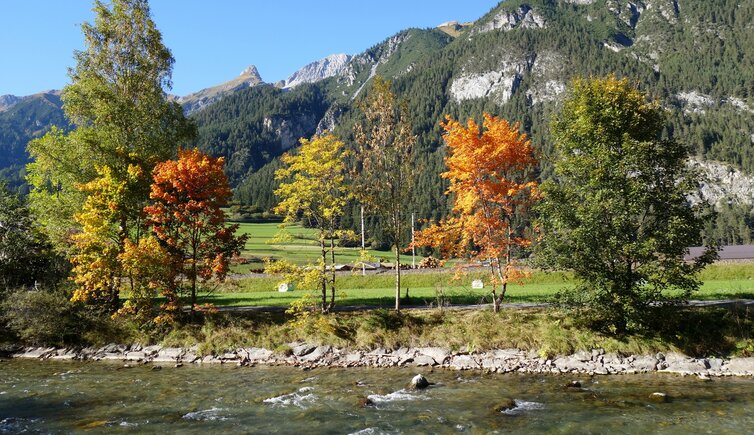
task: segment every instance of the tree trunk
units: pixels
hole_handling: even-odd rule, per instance
[[[190,309],[190,321],[193,322],[195,318],[195,313],[197,282],[197,267],[198,247],[200,242],[197,228],[192,228],[192,241],[191,246],[192,252],[191,256],[192,262],[191,282]]]
[[[490,258],[490,272],[493,285],[492,287],[493,305],[493,312],[498,313],[500,308],[499,300],[497,296],[497,281],[495,269],[495,264],[492,258]]]
[[[400,311],[400,294],[401,280],[400,257],[400,249],[402,237],[401,236],[401,229],[400,211],[395,209],[394,208],[392,216],[393,232],[394,230],[393,236],[395,251],[395,262],[394,266],[395,270],[395,310]]]
[[[192,323],[195,318],[196,293],[197,285],[196,287],[197,276],[196,253],[195,249],[192,258],[192,265],[191,288],[191,297],[190,319]]]
[[[328,312],[332,310],[335,304],[336,284],[336,269],[335,267],[336,263],[335,250],[334,239],[334,235],[331,231],[330,238],[331,262],[331,298],[330,303],[328,308]]]
[[[324,234],[320,239],[321,250],[322,260],[322,273],[321,278],[322,290],[322,306],[321,311],[324,315],[328,312],[327,305],[327,253],[325,247]]]
[[[398,311],[400,310],[400,292],[401,280],[400,257],[400,251],[398,246],[396,244],[395,251],[395,262],[394,266],[395,270],[395,310]]]

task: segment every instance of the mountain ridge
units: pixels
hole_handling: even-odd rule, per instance
[[[432,29],[407,29],[390,36],[359,54],[339,56],[339,61],[330,65],[327,57],[304,66],[275,87],[258,77],[253,86],[234,87],[236,79],[208,89],[221,88],[211,99],[194,98],[205,103],[186,109],[198,123],[200,136],[195,145],[208,152],[226,157],[227,171],[236,188],[237,198],[268,209],[272,204],[274,183],[270,175],[279,155],[296,144],[297,136],[307,137],[331,129],[351,143],[350,126],[358,120],[357,103],[369,92],[371,79],[378,74],[392,80],[396,94],[406,99],[418,139],[417,147],[423,170],[417,177],[425,192],[413,206],[420,217],[434,220],[446,212],[447,206],[438,172],[442,171],[444,151],[438,122],[447,114],[458,119],[480,116],[484,110],[520,124],[543,154],[542,178],[551,177],[549,123],[573,78],[614,74],[632,79],[639,88],[667,108],[668,120],[662,134],[687,143],[695,160],[720,163],[742,177],[754,172],[754,4],[725,0],[713,3],[697,0],[506,0],[466,27],[450,21]],[[754,227],[754,214],[747,210],[749,222]]]

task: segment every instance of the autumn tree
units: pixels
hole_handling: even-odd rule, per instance
[[[140,324],[170,324],[177,320],[180,313],[180,305],[178,295],[179,275],[180,270],[175,264],[176,258],[170,255],[166,245],[161,243],[156,237],[150,235],[141,239],[136,243],[127,240],[123,251],[118,258],[125,274],[130,277],[132,285],[129,298],[119,310],[117,315],[127,315]],[[153,301],[158,293],[165,298],[158,310]]]
[[[702,244],[702,204],[692,205],[688,199],[698,186],[698,175],[687,165],[688,147],[672,140],[659,139],[665,118],[662,107],[631,86],[628,80],[610,77],[575,81],[561,111],[554,120],[553,127],[557,157],[555,161],[555,180],[544,183],[542,190],[544,199],[539,208],[543,240],[536,253],[539,263],[552,268],[572,270],[581,283],[565,299],[585,308],[597,327],[611,332],[623,332],[644,326],[654,308],[684,300],[701,285],[695,273],[715,258],[715,249],[710,249],[693,263],[684,260],[688,247]]]
[[[221,207],[225,206],[232,195],[227,178],[223,171],[224,159],[210,157],[196,149],[180,150],[178,159],[161,162],[154,168],[150,196],[154,203],[144,208],[148,218],[147,223],[166,250],[172,260],[171,264],[175,269],[173,276],[184,278],[188,283],[192,319],[196,308],[198,284],[214,277],[222,281],[228,272],[231,258],[239,254],[246,241],[246,236],[235,236],[238,225],[226,225],[224,213]]]
[[[161,35],[151,18],[147,0],[114,0],[110,2],[94,1],[95,22],[81,25],[86,49],[73,53],[77,64],[68,71],[72,82],[62,92],[63,108],[67,117],[76,128],[70,132],[54,129],[40,139],[30,142],[28,149],[33,161],[28,166],[28,181],[33,187],[30,197],[31,205],[43,228],[60,252],[77,256],[79,264],[88,263],[80,255],[90,255],[92,246],[115,244],[115,252],[106,255],[110,260],[96,263],[102,267],[114,267],[106,275],[114,276],[123,273],[116,256],[123,252],[127,240],[137,241],[143,225],[143,209],[149,198],[150,175],[156,163],[174,156],[178,146],[191,140],[195,135],[195,126],[186,119],[180,106],[167,100],[166,91],[171,86],[170,77],[174,60],[169,50],[163,45]],[[118,192],[118,203],[86,199],[95,192],[88,190],[98,184],[126,190]],[[90,279],[79,274],[86,273],[86,267],[76,267],[77,281],[82,282]],[[79,297],[91,294],[94,287],[87,284],[80,288]],[[90,225],[82,221],[89,219],[86,215],[109,220]],[[117,211],[94,210],[95,204]],[[96,232],[88,235],[73,236],[88,229]],[[116,295],[109,290],[111,302],[117,300]],[[105,167],[107,172],[107,179],[101,177]],[[108,235],[95,243],[95,237]],[[111,240],[114,231],[117,240]]]
[[[119,308],[119,299],[123,273],[118,257],[122,250],[122,230],[116,226],[128,209],[122,205],[126,203],[133,184],[139,183],[143,175],[137,166],[129,166],[129,178],[120,181],[108,165],[97,169],[98,177],[88,183],[76,186],[87,196],[82,211],[74,216],[82,231],[74,234],[71,238],[76,248],[75,253],[70,259],[73,266],[73,281],[77,284],[71,300],[92,303],[113,312]]]
[[[415,245],[438,247],[446,257],[458,257],[467,255],[471,258],[489,263],[494,312],[498,312],[509,282],[516,277],[513,250],[529,247],[531,241],[525,223],[530,209],[538,196],[535,168],[538,163],[530,141],[525,134],[519,133],[519,124],[510,125],[507,121],[485,113],[482,127],[470,118],[465,126],[449,117],[441,125],[445,132],[443,137],[448,148],[445,161],[448,170],[440,175],[449,181],[448,193],[454,199],[452,215],[439,223],[417,233]]]
[[[361,106],[365,121],[354,126],[354,136],[359,145],[358,166],[353,174],[355,194],[357,198],[380,217],[385,227],[385,232],[394,250],[395,288],[395,309],[400,310],[400,294],[401,280],[400,255],[406,240],[407,231],[406,216],[414,185],[413,147],[417,138],[413,134],[406,103],[399,101],[391,90],[391,82],[376,76],[366,101]]]
[[[302,220],[317,229],[317,238],[320,245],[321,255],[319,265],[320,274],[318,279],[322,294],[322,313],[328,313],[335,304],[336,284],[336,240],[345,234],[340,228],[340,219],[350,195],[349,189],[345,182],[344,143],[331,134],[327,134],[320,136],[314,136],[311,140],[301,139],[301,147],[294,153],[287,154],[282,157],[284,167],[276,171],[275,178],[282,182],[274,194],[282,199],[274,211],[285,216],[284,225]],[[330,291],[330,301],[327,300],[328,284]],[[328,267],[330,271],[328,278]]]

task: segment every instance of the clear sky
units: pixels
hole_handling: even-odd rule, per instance
[[[171,49],[176,60],[173,73],[173,94],[183,95],[230,80],[250,64],[256,65],[264,81],[273,82],[286,78],[305,64],[335,53],[357,54],[397,32],[410,27],[434,27],[445,21],[472,21],[482,16],[497,4],[497,0],[300,0],[277,1],[262,0],[151,0],[152,17],[163,34],[163,41]],[[27,95],[45,90],[62,88],[68,81],[67,68],[73,66],[72,51],[84,47],[79,24],[93,21],[92,2],[88,0],[0,0],[0,42],[0,94]]]

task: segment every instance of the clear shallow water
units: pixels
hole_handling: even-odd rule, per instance
[[[129,432],[232,433],[466,433],[512,432],[577,433],[748,433],[754,428],[754,378],[725,378],[704,382],[694,378],[661,375],[598,377],[527,375],[484,375],[480,373],[402,369],[318,369],[310,371],[277,367],[168,367],[153,372],[148,365],[123,370],[121,364],[13,360],[0,362],[0,432]],[[435,385],[419,393],[402,390],[414,374],[422,371]],[[502,414],[491,409],[505,399],[514,399],[517,407]],[[656,390],[672,396],[671,403],[654,403],[647,397]],[[581,381],[585,391],[568,390],[561,386],[575,378]],[[368,397],[375,405],[364,407],[359,403]]]

